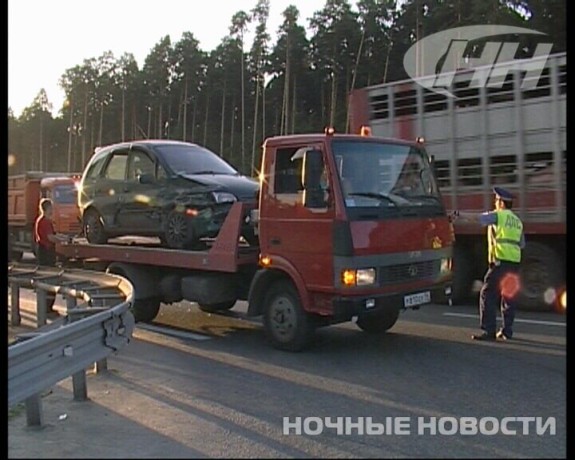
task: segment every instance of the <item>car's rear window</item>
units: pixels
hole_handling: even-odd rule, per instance
[[[238,172],[228,163],[213,152],[203,147],[195,145],[164,145],[160,146],[156,146],[155,149],[165,161],[170,169],[175,173],[186,174],[206,174],[210,173],[219,174],[238,174]]]

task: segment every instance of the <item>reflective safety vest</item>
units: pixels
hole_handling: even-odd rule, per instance
[[[520,244],[523,227],[521,220],[510,210],[495,211],[497,220],[496,224],[488,226],[488,259],[489,263],[493,263],[497,261],[506,261],[519,263],[521,260],[521,249]]]

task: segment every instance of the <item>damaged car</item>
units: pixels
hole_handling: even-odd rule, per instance
[[[201,246],[200,239],[215,237],[232,205],[237,201],[256,203],[259,185],[257,181],[241,174],[230,164],[209,149],[193,143],[167,140],[142,140],[115,144],[98,149],[87,164],[79,184],[78,199],[84,235],[91,244],[105,244],[109,238],[128,235],[159,237],[165,247],[181,249],[192,249]],[[256,237],[247,215],[241,235],[251,244],[256,244]]]

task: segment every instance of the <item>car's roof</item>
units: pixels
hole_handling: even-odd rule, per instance
[[[176,140],[160,139],[144,139],[140,140],[126,141],[108,145],[97,148],[97,152],[104,149],[109,150],[109,149],[126,148],[132,146],[148,146],[171,145],[188,145],[192,146],[201,147],[200,145],[188,142],[180,141]]]

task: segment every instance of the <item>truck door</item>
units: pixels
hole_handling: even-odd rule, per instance
[[[318,290],[327,289],[333,282],[333,261],[332,232],[334,216],[333,179],[329,172],[323,145],[308,145],[295,144],[275,149],[275,155],[270,156],[273,160],[265,168],[270,170],[269,182],[265,190],[266,196],[262,203],[262,207],[260,244],[272,257],[276,254],[302,276],[310,290]]]

